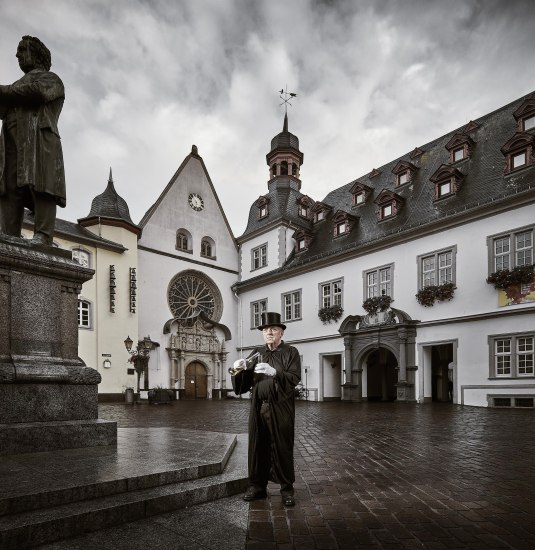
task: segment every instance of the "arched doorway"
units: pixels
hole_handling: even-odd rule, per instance
[[[186,367],[185,378],[185,399],[207,399],[207,372],[205,366],[198,362],[192,362]]]
[[[368,355],[366,363],[367,367],[367,397],[368,401],[396,401],[397,391],[396,385],[398,381],[397,370],[397,361],[393,353],[385,348],[380,348],[373,351]]]

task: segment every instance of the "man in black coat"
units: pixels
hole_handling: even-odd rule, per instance
[[[294,390],[301,377],[301,362],[297,349],[284,343],[282,339],[286,326],[280,322],[280,314],[266,311],[262,316],[261,324],[258,328],[263,334],[265,345],[254,349],[247,360],[241,359],[234,363],[234,370],[239,372],[232,379],[235,392],[240,394],[249,391],[252,387],[252,401],[249,420],[249,438],[248,461],[250,485],[243,498],[248,501],[267,497],[266,487],[269,480],[279,484],[284,506],[295,506],[293,484],[295,480],[293,454],[295,413]]]

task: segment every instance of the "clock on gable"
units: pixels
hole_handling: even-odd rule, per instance
[[[204,207],[204,202],[202,198],[199,194],[195,193],[190,193],[188,197],[188,202],[191,208],[197,211],[201,211]]]

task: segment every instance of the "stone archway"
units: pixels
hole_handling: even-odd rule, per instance
[[[390,365],[397,364],[395,382],[395,400],[400,401],[415,401],[415,350],[416,326],[420,321],[414,321],[403,311],[392,308],[377,315],[355,316],[349,316],[342,322],[339,331],[344,338],[345,354],[346,382],[343,387],[343,400],[360,401],[367,398],[365,389],[363,392],[363,370],[367,368],[366,362],[368,358],[374,351],[382,349],[386,350],[393,356],[388,360]]]

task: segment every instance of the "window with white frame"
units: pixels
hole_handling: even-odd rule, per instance
[[[80,299],[78,302],[78,327],[83,328],[91,328],[91,306],[90,302],[86,300]]]
[[[490,337],[492,360],[491,376],[512,378],[529,377],[535,376],[535,334],[524,334],[504,335]]]
[[[535,115],[531,115],[523,119],[523,129],[524,131],[529,130],[533,128],[535,128]]]
[[[523,166],[527,164],[527,152],[528,151],[524,150],[511,156],[511,161],[512,169],[515,169]]]
[[[267,299],[263,299],[251,303],[251,328],[257,328],[261,323],[261,314],[267,310]]]
[[[506,269],[511,269],[515,267],[534,264],[534,227],[524,228],[517,231],[502,235],[496,236],[491,238],[492,245],[491,246],[492,257],[491,266],[491,271],[498,271]]]
[[[390,204],[383,205],[381,208],[381,219],[384,219],[392,216],[393,214],[393,206],[390,202]]]
[[[325,283],[320,284],[320,308],[331,307],[337,305],[342,306],[342,279],[338,279],[333,281]]]
[[[393,269],[393,265],[385,266],[372,270],[366,271],[364,275],[365,279],[365,293],[366,299],[375,297],[388,295],[388,296],[393,297],[392,277]]]
[[[301,319],[301,291],[299,290],[283,294],[282,297],[283,315],[284,321],[292,321],[296,320]]]
[[[408,182],[409,180],[409,171],[405,171],[397,175],[397,183],[398,185],[402,185]]]
[[[72,249],[72,259],[78,262],[81,266],[90,268],[90,253],[82,248]]]
[[[453,162],[456,162],[464,159],[465,157],[465,146],[454,149],[452,152],[452,158]]]
[[[335,236],[339,236],[344,234],[347,233],[348,229],[348,225],[346,221],[340,221],[342,222],[338,222],[335,226]]]
[[[447,283],[455,282],[455,269],[456,247],[437,251],[424,255],[418,256],[419,282],[419,289],[430,286],[441,285]]]
[[[267,243],[252,249],[251,253],[252,265],[251,269],[254,270],[267,266]]]
[[[359,192],[354,194],[354,203],[355,205],[359,205],[364,203],[364,192]]]

